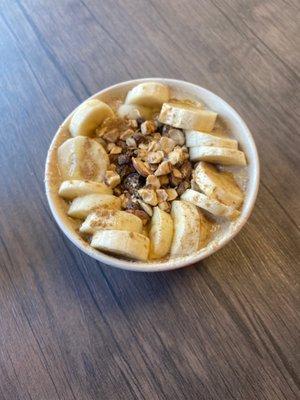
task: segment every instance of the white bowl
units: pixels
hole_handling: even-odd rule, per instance
[[[214,93],[194,84],[178,80],[159,78],[147,78],[123,82],[104,89],[91,97],[106,101],[116,98],[123,98],[128,91],[136,85],[148,81],[155,81],[167,84],[172,92],[172,97],[188,98],[203,101],[211,109],[215,111],[224,119],[232,134],[238,141],[241,149],[245,152],[248,164],[248,180],[245,199],[240,217],[220,231],[218,235],[203,249],[191,255],[162,261],[148,262],[130,261],[108,255],[94,249],[75,232],[73,220],[66,215],[66,204],[57,194],[59,183],[57,167],[57,148],[68,136],[68,128],[71,117],[74,111],[67,117],[56,133],[49,149],[46,162],[45,181],[46,193],[50,208],[55,219],[59,226],[68,238],[82,251],[98,261],[119,268],[137,271],[150,272],[172,270],[197,262],[212,254],[229,242],[241,229],[249,218],[257,196],[259,181],[259,161],[255,144],[251,134],[244,121],[232,107]]]

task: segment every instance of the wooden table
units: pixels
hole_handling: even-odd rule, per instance
[[[299,143],[299,30],[296,0],[169,0],[165,1],[153,0],[0,0],[0,107],[1,113],[0,208],[0,400],[110,399],[160,399],[244,399],[299,399],[299,320],[296,307],[299,264]],[[170,273],[131,273],[101,265],[78,251],[61,232],[51,216],[44,193],[43,174],[47,149],[58,126],[70,111],[91,94],[109,85],[132,78],[157,76],[179,78],[199,84],[217,93],[237,109],[252,130],[260,155],[262,174],[259,195],[252,217],[241,233],[222,250],[197,265]]]

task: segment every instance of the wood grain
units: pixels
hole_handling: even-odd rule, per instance
[[[1,112],[0,157],[0,400],[109,399],[260,399],[299,399],[299,314],[296,309],[299,292],[299,226],[300,220],[299,197],[299,25],[296,20],[299,7],[296,1],[276,0],[143,1],[133,0],[98,1],[92,0],[2,0],[0,10],[0,108]],[[43,183],[44,162],[49,144],[57,127],[73,108],[94,92],[119,81],[146,76],[161,76],[184,79],[204,86],[218,94],[235,107],[245,119],[254,135],[261,159],[262,175],[259,196],[252,217],[241,233],[221,251],[198,264],[172,273],[142,274],[116,270],[98,263],[79,252],[63,235],[53,221],[45,199]]]

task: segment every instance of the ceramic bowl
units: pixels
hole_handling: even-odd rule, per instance
[[[102,90],[91,97],[107,101],[118,98],[124,98],[127,92],[138,84],[149,81],[162,82],[170,87],[172,97],[193,99],[204,102],[208,108],[218,113],[226,123],[230,130],[233,137],[238,140],[240,148],[245,152],[248,164],[247,169],[248,178],[245,199],[240,217],[234,222],[225,224],[206,247],[193,254],[187,256],[160,261],[150,262],[131,261],[105,254],[93,248],[81,238],[75,230],[74,221],[66,215],[67,207],[64,201],[58,196],[57,192],[60,182],[57,167],[57,149],[61,143],[69,137],[68,126],[74,111],[67,117],[56,133],[49,149],[46,162],[45,181],[46,193],[50,208],[57,223],[66,236],[83,252],[102,263],[115,267],[130,270],[148,272],[163,271],[177,269],[197,262],[209,256],[224,246],[240,231],[247,221],[253,208],[257,195],[259,183],[259,159],[253,138],[247,126],[239,114],[226,102],[214,93],[197,85],[183,81],[163,78],[148,78],[128,81],[117,84]]]

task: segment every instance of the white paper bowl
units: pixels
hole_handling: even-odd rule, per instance
[[[229,242],[241,229],[249,218],[257,196],[259,181],[259,161],[255,144],[251,134],[244,121],[232,107],[214,93],[194,84],[178,80],[159,78],[148,78],[123,82],[107,88],[90,97],[107,101],[114,98],[124,98],[125,94],[136,85],[148,81],[158,81],[166,84],[171,88],[173,97],[179,97],[199,100],[205,103],[207,107],[215,111],[224,119],[232,134],[238,141],[241,148],[245,153],[248,163],[248,181],[245,199],[240,217],[226,229],[221,232],[218,237],[209,243],[207,247],[191,255],[162,261],[148,262],[130,261],[105,254],[91,247],[75,232],[73,220],[66,215],[67,208],[65,202],[58,196],[57,191],[60,182],[58,176],[56,155],[58,146],[68,137],[68,128],[71,117],[74,111],[67,117],[56,133],[49,149],[46,162],[45,181],[46,193],[50,208],[55,219],[61,229],[70,240],[82,251],[100,262],[119,268],[130,270],[148,272],[171,270],[195,263],[212,254]]]

